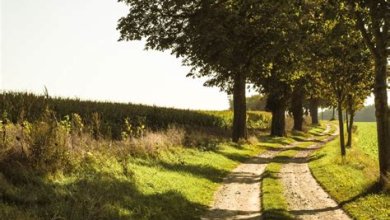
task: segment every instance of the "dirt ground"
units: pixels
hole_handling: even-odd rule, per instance
[[[294,158],[286,159],[279,174],[280,179],[285,189],[284,194],[289,206],[289,211],[299,219],[333,219],[337,220],[350,219],[348,216],[328,194],[324,191],[311,174],[308,165],[308,161],[312,152],[322,146],[327,142],[337,137],[337,130],[332,136],[321,142],[315,144],[297,153]],[[215,194],[214,201],[210,210],[202,219],[262,219],[261,206],[261,194],[260,190],[261,178],[267,165],[281,150],[285,150],[294,147],[298,142],[278,150],[270,150],[240,165],[229,175],[224,180],[223,184]],[[329,124],[323,134],[329,133],[330,128]]]
[[[307,163],[307,159],[312,150],[300,151],[293,159],[281,167],[280,177],[285,189],[284,194],[289,206],[289,211],[299,219],[332,219],[339,220],[350,219],[348,216],[328,194],[324,191],[311,174]]]
[[[209,212],[201,219],[255,219],[260,218],[261,214],[260,191],[260,180],[266,166],[279,151],[266,151],[266,152],[240,165],[225,179],[223,184],[216,193],[213,205]]]

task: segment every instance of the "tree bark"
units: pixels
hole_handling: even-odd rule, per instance
[[[332,116],[330,120],[331,121],[335,120],[335,109],[333,106],[332,111]]]
[[[281,137],[286,135],[285,128],[285,114],[287,106],[287,102],[281,93],[270,93],[268,96],[267,102],[266,109],[272,113],[271,132],[270,136],[279,136]]]
[[[388,105],[387,100],[387,84],[386,77],[387,79],[386,68],[386,58],[384,55],[381,57],[376,56],[375,61],[375,86],[374,90],[375,98],[375,104],[377,124],[378,148],[379,159],[380,173],[380,183],[383,185],[387,183],[390,171],[390,148],[389,113]]]
[[[353,146],[352,145],[352,133],[353,129],[354,115],[354,110],[353,112],[351,109],[350,114],[349,122],[346,122],[350,125],[347,126],[348,134],[348,138],[346,146],[349,147]]]
[[[349,122],[348,111],[346,108],[345,112],[345,116],[346,128],[348,132],[349,129]]]
[[[233,94],[233,108],[234,112],[233,119],[233,127],[232,140],[233,142],[237,142],[241,139],[245,139],[247,138],[246,115],[246,78],[244,74],[236,74],[234,79]]]
[[[271,132],[271,136],[275,136],[282,137],[286,135],[285,128],[285,113],[286,109],[283,105],[279,105],[273,109],[272,112],[272,117]]]
[[[303,113],[304,115],[303,109],[303,105],[304,95],[302,90],[303,89],[297,88],[293,90],[292,98],[291,109],[293,116],[294,122],[293,129],[299,131],[303,131]]]
[[[318,125],[319,124],[318,115],[318,100],[316,99],[311,99],[310,102],[310,115],[312,120],[312,124],[314,125]]]
[[[338,120],[339,122],[340,140],[341,156],[344,157],[345,157],[346,153],[344,137],[344,125],[343,118],[342,107],[342,103],[340,102],[338,102]]]
[[[377,125],[378,147],[380,174],[379,182],[383,187],[387,183],[390,176],[390,128],[389,109],[387,101],[387,75],[386,70],[388,50],[389,28],[389,21],[385,19],[385,14],[380,14],[380,11],[375,7],[377,2],[373,1],[369,1],[371,25],[371,29],[366,29],[366,24],[361,13],[359,11],[355,10],[357,25],[361,32],[364,40],[373,55],[375,64],[375,83],[374,90]],[[381,29],[380,25],[384,19],[385,24]],[[385,9],[383,12],[386,13]]]

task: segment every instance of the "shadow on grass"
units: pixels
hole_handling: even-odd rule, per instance
[[[205,217],[202,219],[239,219],[250,220],[261,219],[261,214],[260,212],[252,211],[229,210],[221,209],[214,209],[210,211],[209,211]]]
[[[247,162],[250,158],[252,158],[251,156],[239,154],[240,153],[230,153],[219,151],[217,152],[216,153],[221,155],[231,160],[238,162],[243,163]]]
[[[321,140],[308,138],[300,137],[292,136],[291,138],[296,141],[301,142],[318,142],[318,143],[322,142]]]
[[[382,190],[382,188],[383,188],[379,182],[377,182],[373,184],[361,193],[357,195],[356,195],[349,199],[341,202],[338,204],[342,207],[350,203],[354,202],[359,199],[367,196],[371,194],[380,194],[387,193]]]
[[[4,203],[26,214],[26,216],[33,216],[40,219],[152,219],[199,219],[200,215],[206,211],[208,207],[190,201],[179,192],[175,191],[170,191],[152,194],[145,194],[138,189],[131,175],[118,177],[111,174],[88,170],[88,174],[76,177],[76,181],[72,181],[62,184],[47,180],[43,181],[44,178],[30,178],[29,183],[10,182],[10,175],[24,175],[35,176],[29,171],[22,171],[18,169],[4,175],[9,182],[7,182],[7,188],[1,186],[1,192],[0,203]],[[4,217],[1,212],[0,217]]]
[[[202,177],[210,180],[214,182],[222,182],[223,178],[230,172],[224,170],[213,168],[215,167],[207,166],[203,166],[187,164],[172,164],[167,162],[161,161],[157,162],[157,164],[163,168],[168,170],[175,171],[183,172]]]
[[[275,137],[271,136],[267,135],[269,136],[260,136],[259,139],[261,143],[260,144],[266,143],[267,144],[273,144],[288,145],[292,143],[290,142],[283,137]]]
[[[269,171],[271,170],[265,170],[261,176],[261,181],[262,181],[267,178],[270,179],[272,179],[277,180],[281,178],[278,176],[279,172]]]
[[[262,219],[269,220],[282,220],[280,219],[287,220],[291,220],[295,219],[288,211],[281,209],[269,209],[271,210],[266,210],[262,215]]]
[[[273,162],[281,164],[286,164],[290,163],[303,164],[314,161],[318,160],[324,157],[326,155],[322,154],[320,155],[315,156],[301,157],[297,157],[281,156],[277,156],[271,161]]]
[[[339,206],[336,206],[332,207],[328,207],[320,209],[316,209],[300,210],[292,210],[288,212],[298,217],[301,215],[315,215],[320,213],[323,212],[333,211],[341,209],[341,207]]]

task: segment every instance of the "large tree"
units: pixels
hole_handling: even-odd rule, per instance
[[[308,27],[303,24],[307,24],[307,5],[303,2],[291,1],[273,2],[273,15],[270,19],[269,24],[273,24],[267,30],[269,37],[266,48],[263,52],[266,56],[261,64],[263,65],[263,73],[258,75],[254,82],[268,95],[267,104],[267,109],[272,112],[271,136],[283,136],[286,134],[285,129],[285,113],[291,101],[293,89],[297,89],[304,74],[300,69],[304,58],[305,45]],[[300,91],[296,90],[294,98],[301,99]],[[299,111],[299,105],[293,109]]]
[[[346,153],[344,135],[343,107],[349,95],[353,94],[356,99],[365,99],[370,90],[371,81],[370,80],[370,58],[366,48],[360,35],[354,28],[354,23],[343,13],[334,13],[334,6],[330,5],[324,12],[324,33],[322,42],[323,48],[318,54],[318,62],[320,69],[322,67],[323,79],[329,87],[332,95],[337,104],[339,124],[340,134],[340,141],[341,155],[345,157]]]
[[[188,76],[209,78],[205,85],[210,86],[217,86],[226,91],[233,94],[234,115],[232,140],[236,141],[247,136],[246,127],[246,83],[252,72],[252,62],[256,59],[257,63],[261,54],[266,21],[272,12],[262,9],[271,3],[266,1],[262,4],[258,4],[254,1],[239,0],[235,1],[222,1],[192,0],[188,1],[176,0],[119,0],[128,4],[130,8],[129,14],[119,20],[118,28],[121,34],[121,40],[137,40],[146,39],[146,49],[169,50],[178,57],[182,57],[184,64],[193,67]]]
[[[360,31],[367,46],[370,50],[375,62],[375,75],[374,91],[375,97],[375,106],[376,112],[379,155],[380,175],[380,182],[383,186],[387,182],[390,176],[390,118],[387,94],[387,78],[388,76],[386,72],[387,58],[389,57],[390,49],[390,0],[345,0],[341,1],[340,8],[342,8],[344,2],[349,3],[349,8],[353,18],[355,19],[357,27]]]
[[[206,85],[217,86],[233,95],[234,118],[232,140],[237,141],[241,138],[246,138],[246,118],[245,85],[248,80],[264,83],[261,79],[268,78],[268,73],[275,73],[278,77],[285,69],[287,74],[294,71],[288,69],[291,65],[282,62],[293,62],[294,56],[300,53],[294,53],[296,47],[300,45],[293,38],[301,39],[303,35],[296,34],[291,30],[298,30],[297,21],[300,15],[298,10],[301,3],[294,1],[276,1],[237,0],[233,1],[221,0],[217,1],[207,0],[192,0],[188,1],[176,0],[119,0],[127,3],[131,7],[128,15],[120,20],[118,27],[121,33],[121,40],[135,40],[146,39],[146,49],[171,50],[176,56],[184,58],[184,64],[194,67],[188,76],[199,77],[210,77]],[[277,116],[273,120],[280,120]]]

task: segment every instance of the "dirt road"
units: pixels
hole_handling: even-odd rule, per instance
[[[268,151],[240,165],[235,169],[232,172],[226,179],[225,177],[223,184],[217,192],[216,191],[214,202],[210,211],[201,219],[253,219],[260,218],[261,214],[260,193],[260,184],[261,178],[266,166],[279,151]]]
[[[321,187],[314,178],[311,173],[308,164],[309,157],[313,151],[319,148],[329,141],[337,137],[338,132],[336,131],[333,135],[322,142],[310,146],[305,150],[299,151],[294,158],[287,160],[283,166],[279,175],[284,186],[284,194],[289,206],[289,211],[299,219],[335,219],[340,220],[351,219],[326,192]],[[329,125],[327,130],[329,131]]]
[[[261,208],[261,196],[260,187],[262,175],[266,167],[279,152],[296,146],[299,142],[294,143],[277,150],[270,150],[238,166],[229,176],[225,178],[223,184],[216,193],[211,209],[202,219],[262,219]],[[285,188],[284,194],[289,205],[289,211],[298,218],[307,219],[350,219],[319,185],[311,174],[308,165],[308,159],[311,153],[329,141],[337,137],[337,130],[336,133],[325,140],[298,152],[294,158],[286,159],[286,161],[282,161],[283,165],[279,175]],[[329,124],[323,133],[324,135],[330,131]]]

